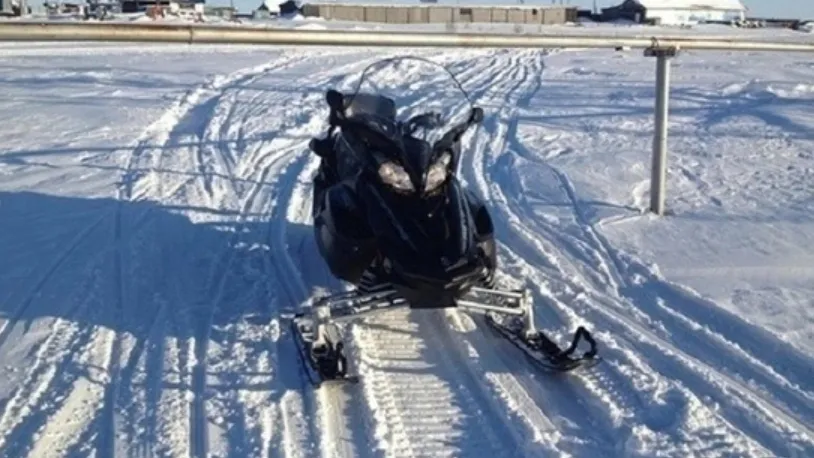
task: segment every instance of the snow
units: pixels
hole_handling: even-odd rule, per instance
[[[596,333],[605,361],[589,372],[554,378],[538,374],[507,345],[481,329],[482,319],[457,312],[390,312],[347,327],[351,360],[362,375],[361,384],[311,392],[305,388],[283,314],[319,291],[339,288],[315,252],[308,212],[315,161],[306,142],[326,129],[324,89],[350,84],[370,61],[409,50],[385,49],[123,44],[8,43],[0,52],[0,260],[0,457],[159,456],[814,456],[814,299],[814,92],[811,56],[791,53],[682,52],[673,63],[666,217],[648,215],[654,61],[635,51],[414,50],[452,67],[487,115],[482,128],[464,138],[469,151],[460,177],[489,203],[498,232],[503,275],[533,289],[539,325],[561,339],[581,323]],[[664,34],[733,34],[808,39],[808,34],[701,27]],[[553,31],[609,32],[600,28],[552,27]],[[655,28],[618,28],[617,33],[651,33]]]
[[[267,11],[271,12],[275,12],[279,13],[280,9],[280,4],[282,3],[276,0],[265,0],[261,3],[266,7]]]

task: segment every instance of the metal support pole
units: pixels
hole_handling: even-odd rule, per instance
[[[656,47],[645,50],[645,56],[657,57],[656,78],[655,129],[653,143],[652,167],[651,172],[650,211],[658,215],[664,215],[666,179],[667,144],[669,112],[670,72],[670,59],[677,54],[676,48],[661,49]]]

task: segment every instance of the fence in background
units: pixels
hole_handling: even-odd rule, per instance
[[[574,35],[464,34],[450,33],[283,29],[219,26],[115,23],[42,23],[8,22],[0,24],[0,41],[94,41],[211,44],[238,44],[316,46],[508,48],[577,48],[614,49],[619,48],[644,49],[645,55],[656,58],[656,85],[655,126],[652,161],[650,200],[650,210],[659,215],[664,215],[670,80],[670,60],[681,50],[771,51],[784,52],[814,52],[814,42],[791,42],[751,41],[734,38],[704,37],[631,37],[599,35],[585,36]]]

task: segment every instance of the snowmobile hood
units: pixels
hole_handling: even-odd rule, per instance
[[[433,151],[430,145],[425,141],[408,136],[402,138],[403,149],[401,151],[401,163],[408,174],[415,190],[424,190],[427,176],[426,173],[432,162],[433,158]]]
[[[426,275],[439,275],[444,278],[449,267],[476,257],[474,218],[458,181],[453,176],[438,195],[421,199],[390,192],[380,186],[370,186],[369,192],[364,193],[371,227],[377,238],[384,255],[405,271],[422,272]]]

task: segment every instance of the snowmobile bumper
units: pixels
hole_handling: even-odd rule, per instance
[[[429,275],[405,272],[399,272],[392,283],[395,290],[408,303],[410,308],[417,309],[429,309],[455,307],[464,294],[480,283],[489,272],[480,262],[464,260],[458,264],[448,267],[443,272],[434,272]]]

